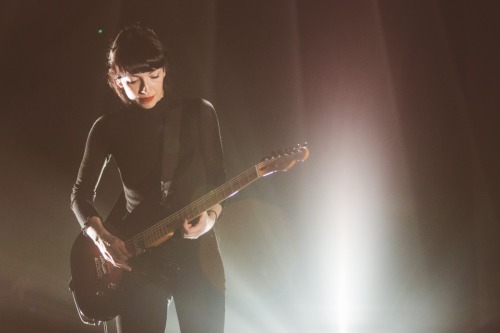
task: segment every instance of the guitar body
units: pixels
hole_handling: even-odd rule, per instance
[[[70,257],[71,278],[70,287],[82,321],[92,324],[96,324],[100,321],[107,321],[112,319],[120,313],[120,306],[123,302],[123,295],[126,290],[124,279],[127,274],[138,274],[145,276],[153,272],[156,265],[154,248],[140,247],[134,246],[135,256],[129,260],[128,264],[132,267],[133,271],[129,272],[116,267],[104,258],[99,249],[90,238],[80,233],[74,242]],[[166,210],[159,204],[152,204],[148,205],[142,204],[131,214],[121,222],[110,225],[107,221],[105,226],[121,239],[125,240],[146,229],[159,219],[159,216],[166,214]],[[176,264],[171,264],[173,272],[161,273],[166,277],[171,278],[179,268]],[[173,263],[171,259],[163,254],[168,251],[162,251],[162,262]],[[165,244],[161,247],[169,245]]]
[[[111,233],[124,240],[127,250],[134,255],[127,263],[132,267],[132,272],[128,272],[113,266],[104,258],[95,243],[81,233],[74,242],[71,253],[70,260],[72,278],[70,285],[78,312],[83,322],[92,325],[97,325],[101,322],[110,320],[120,313],[120,306],[125,300],[124,295],[128,287],[126,282],[129,274],[138,274],[144,278],[158,277],[167,282],[173,280],[181,268],[176,262],[175,253],[175,240],[174,233],[182,224],[184,220],[191,221],[215,204],[222,202],[258,179],[279,171],[286,171],[293,167],[297,161],[305,161],[309,155],[308,147],[298,145],[281,153],[277,156],[269,157],[222,185],[173,213],[169,215],[172,210],[155,203],[149,204],[142,203],[129,215],[123,220],[116,223],[106,223],[106,227]]]
[[[80,233],[76,239],[73,245],[70,258],[70,263],[72,279],[70,285],[75,302],[81,315],[99,321],[107,321],[118,315],[121,295],[124,270],[115,267],[103,257],[98,248],[91,239]]]

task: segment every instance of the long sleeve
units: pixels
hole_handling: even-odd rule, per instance
[[[84,153],[80,166],[77,178],[72,191],[71,198],[71,208],[76,216],[80,225],[84,225],[88,217],[93,216],[99,216],[95,206],[94,201],[96,194],[96,189],[103,170],[106,164],[109,160],[108,145],[106,138],[105,123],[104,117],[100,117],[94,124],[88,136]]]
[[[152,110],[123,109],[108,113],[96,121],[89,134],[78,176],[71,197],[71,207],[82,226],[90,216],[99,216],[94,203],[96,189],[104,167],[112,154],[119,169],[126,200],[126,208],[130,213],[140,202],[160,200],[161,157],[163,113],[169,105],[165,102],[161,102]],[[179,208],[225,182],[225,174],[221,141],[217,116],[213,107],[209,102],[199,99],[183,100],[183,114],[181,123],[179,160],[173,180],[176,184],[172,186],[176,203]]]
[[[223,159],[223,151],[220,132],[219,125],[216,113],[212,105],[207,100],[202,100],[200,109],[200,142],[201,152],[205,166],[207,189],[211,190],[218,186],[222,185],[226,181],[226,177]]]

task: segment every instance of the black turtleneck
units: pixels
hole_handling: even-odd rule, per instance
[[[160,191],[161,165],[164,115],[175,103],[162,99],[153,109],[143,109],[132,106],[102,115],[94,124],[88,136],[84,154],[71,198],[71,207],[82,227],[89,216],[99,216],[94,204],[96,188],[103,170],[110,158],[114,158],[119,168],[126,200],[126,208],[130,212],[141,202],[147,200],[160,200]],[[211,103],[200,99],[192,99],[177,102],[182,104],[182,116],[180,132],[180,149],[178,165],[174,180],[175,195],[179,203],[186,204],[225,181],[222,151],[217,117]]]

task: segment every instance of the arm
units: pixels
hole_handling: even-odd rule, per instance
[[[109,160],[108,147],[109,138],[107,136],[105,117],[100,117],[94,124],[88,136],[84,154],[79,170],[77,179],[71,195],[71,207],[85,234],[89,236],[100,250],[104,257],[116,266],[129,270],[131,268],[125,264],[130,255],[126,249],[123,242],[106,230],[96,209],[94,201],[96,194],[96,188],[98,184],[103,170]]]
[[[96,194],[96,188],[99,182],[103,170],[109,160],[108,153],[105,119],[101,116],[94,124],[88,135],[83,157],[81,162],[77,178],[72,190],[71,199],[71,208],[82,228],[84,227],[88,217],[99,215],[95,207],[94,201]]]
[[[216,113],[212,105],[208,101],[200,100],[200,119],[199,124],[200,140],[199,144],[203,160],[206,177],[207,189],[209,191],[223,184],[226,180],[223,159],[223,153],[219,126]],[[185,238],[197,238],[211,229],[214,225],[218,217],[220,217],[223,207],[219,203],[209,209],[201,215],[199,219],[189,222],[185,221],[184,226]]]

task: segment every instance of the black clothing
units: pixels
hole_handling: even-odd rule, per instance
[[[177,103],[161,100],[154,108],[147,110],[132,106],[121,110],[109,113],[99,118],[90,131],[78,176],[72,195],[72,208],[82,226],[90,216],[99,216],[94,205],[95,191],[104,166],[112,156],[118,165],[125,194],[127,212],[131,211],[141,202],[147,200],[158,201],[160,196],[161,158],[163,114],[171,107],[175,107]],[[208,102],[200,100],[184,100],[182,104],[183,112],[180,143],[181,147],[177,171],[174,177],[175,198],[178,205],[187,204],[207,191],[225,182],[225,176],[218,124],[215,112]]]
[[[214,265],[215,256],[213,255],[216,251],[213,233],[208,233],[208,236],[204,235],[200,242],[196,241],[176,238],[170,240],[162,250],[174,250],[176,262],[182,267],[178,277],[174,280],[173,284],[156,276],[152,277],[130,274],[124,276],[129,279],[124,282],[132,287],[126,288],[130,291],[125,305],[117,319],[117,324],[120,333],[164,333],[167,316],[167,307],[173,296],[181,332],[186,333],[224,333],[225,299],[224,290],[219,289],[210,275],[212,269],[207,270],[206,266]],[[199,255],[203,256],[212,253],[210,260],[199,259]]]
[[[224,182],[225,176],[219,129],[216,114],[211,104],[204,100],[194,99],[179,101],[169,101],[162,99],[151,110],[129,105],[125,109],[105,114],[95,122],[89,134],[83,158],[71,198],[71,206],[81,226],[92,216],[99,216],[94,204],[95,191],[103,170],[112,156],[117,163],[122,181],[125,198],[124,212],[130,212],[140,203],[146,201],[158,202],[161,197],[160,187],[164,114],[175,107],[183,107],[180,129],[178,165],[174,174],[171,187],[175,206],[180,208]],[[118,321],[122,332],[134,332],[132,326],[138,324],[143,332],[148,331],[143,320],[149,320],[151,324],[158,323],[150,332],[163,332],[160,326],[165,324],[167,302],[173,293],[182,332],[203,332],[203,326],[212,325],[214,332],[222,332],[224,316],[224,274],[215,234],[213,230],[195,240],[175,239],[173,248],[183,269],[174,284],[167,289],[162,281],[142,281],[133,274],[127,274],[131,287],[128,304]],[[198,322],[200,327],[191,329],[189,325]],[[209,312],[211,318],[200,319]]]

